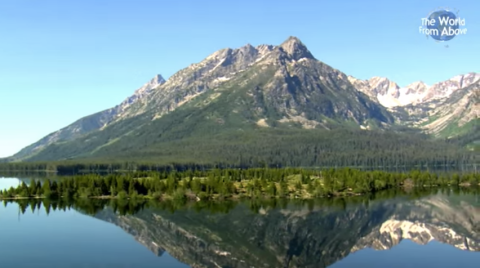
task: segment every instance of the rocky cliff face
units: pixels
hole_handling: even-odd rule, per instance
[[[343,210],[323,206],[310,208],[290,206],[275,209],[261,208],[254,214],[241,204],[227,214],[210,214],[206,212],[199,213],[187,210],[178,211],[173,214],[159,210],[145,210],[133,216],[119,216],[106,209],[95,217],[114,223],[133,235],[143,244],[154,245],[156,249],[167,252],[179,260],[195,267],[327,267],[354,252],[366,248],[381,250],[391,249],[405,238],[423,245],[433,240],[448,244],[463,250],[480,251],[480,243],[479,228],[480,224],[479,209],[473,195],[458,203],[456,198],[445,195],[435,195],[415,201],[400,199],[372,203],[368,205],[352,205]]]

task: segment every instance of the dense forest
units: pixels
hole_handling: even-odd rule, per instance
[[[345,130],[317,131],[275,130],[278,132],[259,130],[249,134],[229,133],[210,139],[172,141],[139,151],[134,149],[136,144],[131,144],[121,150],[124,154],[105,149],[96,158],[88,157],[49,162],[24,162],[0,163],[0,171],[31,172],[44,171],[57,173],[61,175],[98,172],[133,171],[156,171],[173,170],[182,171],[190,169],[235,168],[249,168],[268,167],[273,168],[296,167],[313,167],[317,168],[340,167],[409,170],[417,168],[474,169],[476,165],[480,166],[478,152],[460,149],[458,144],[465,141],[455,140],[444,141],[431,140],[414,133],[394,134],[371,131],[359,133]]]
[[[151,162],[131,162],[127,161],[123,162],[115,161],[107,163],[103,161],[88,161],[83,162],[69,161],[59,161],[55,162],[21,162],[0,164],[0,172],[7,174],[37,174],[42,175],[54,173],[60,175],[72,175],[81,174],[100,173],[104,174],[107,173],[126,172],[149,171],[166,172],[175,171],[198,170],[207,170],[215,168],[230,168],[237,167],[233,165],[213,164],[178,163],[162,164],[158,164]]]
[[[397,133],[378,130],[367,131],[343,129],[333,129],[329,131],[314,129],[310,130],[294,129],[244,129],[213,131],[211,137],[202,132],[202,136],[171,137],[161,133],[144,133],[137,139],[125,141],[121,140],[115,142],[115,146],[103,147],[97,150],[97,145],[80,141],[69,143],[68,147],[61,145],[53,145],[38,158],[32,157],[27,162],[58,161],[59,160],[80,163],[92,162],[113,163],[123,162],[152,163],[160,165],[167,165],[171,163],[207,165],[220,165],[234,167],[348,167],[368,166],[373,167],[454,166],[471,165],[479,160],[475,158],[475,152],[466,150],[460,144],[468,141],[453,141],[435,140],[414,132]],[[101,139],[106,143],[111,142],[107,137]],[[95,151],[95,153],[79,153],[83,151]]]
[[[33,180],[30,184],[23,183],[17,187],[1,191],[0,198],[4,199],[27,198],[50,198],[54,199],[63,198],[109,198],[130,199],[145,198],[160,200],[176,199],[181,200],[191,199],[200,200],[238,198],[299,198],[303,199],[372,193],[390,189],[403,188],[420,188],[440,186],[464,186],[471,185],[478,186],[480,182],[480,174],[476,173],[466,174],[439,175],[427,172],[413,171],[406,173],[394,173],[378,171],[362,171],[350,168],[318,170],[309,170],[289,168],[283,169],[226,169],[174,171],[158,172],[154,171],[118,173],[102,175],[96,174],[77,175],[66,178],[53,180],[49,179],[42,182]]]

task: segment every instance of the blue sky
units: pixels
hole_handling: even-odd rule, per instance
[[[407,0],[398,1],[364,0],[300,0],[294,1],[274,0],[257,1],[169,0],[159,1],[135,0],[74,0],[70,1],[52,0],[6,0],[0,3],[0,156],[7,156],[86,115],[114,106],[158,73],[167,78],[182,68],[201,60],[218,49],[229,47],[235,48],[248,44],[279,44],[290,36],[297,36],[306,44],[316,58],[350,75],[364,79],[374,76],[385,76],[403,86],[420,79],[428,84],[448,79],[455,75],[479,70],[480,24],[480,1],[470,0],[429,1]],[[467,35],[459,36],[448,42],[448,49],[419,33],[421,18],[441,6],[460,9],[460,16],[466,19]]]

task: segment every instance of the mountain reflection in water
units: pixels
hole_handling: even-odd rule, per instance
[[[165,251],[180,261],[194,267],[329,267],[351,254],[365,249],[390,250],[406,239],[422,245],[435,241],[447,245],[453,250],[480,251],[480,203],[476,191],[463,192],[446,189],[427,193],[417,193],[412,195],[376,196],[291,202],[283,200],[207,203],[179,203],[171,202],[155,203],[133,202],[117,200],[100,200],[77,202],[72,204],[55,202],[42,205],[53,206],[57,209],[63,206],[71,206],[77,210],[120,227],[157,256],[161,256]],[[39,200],[32,200],[19,202],[22,212]],[[480,262],[480,253],[476,258]]]

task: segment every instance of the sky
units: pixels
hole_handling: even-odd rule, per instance
[[[394,1],[374,0],[299,0],[295,1],[275,0],[256,1],[252,0],[233,1],[207,0],[150,0],[70,0],[2,0],[0,7],[0,157],[10,156],[26,146],[82,117],[115,106],[156,75],[160,74],[166,79],[181,69],[200,61],[219,49],[240,47],[248,43],[253,45],[268,44],[278,45],[291,36],[296,36],[305,44],[316,58],[347,74],[362,79],[378,76],[387,77],[401,86],[420,80],[430,84],[445,80],[459,74],[479,71],[480,63],[480,1],[472,0],[425,1],[411,0]],[[465,18],[467,33],[445,43],[436,43],[419,32],[420,20],[439,7],[457,9],[461,18]]]

